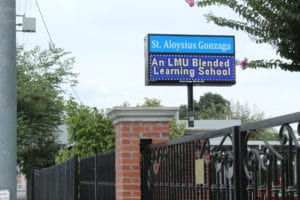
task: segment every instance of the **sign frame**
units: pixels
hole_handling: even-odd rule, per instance
[[[177,86],[181,86],[189,84],[204,86],[230,86],[236,84],[235,61],[235,37],[232,35],[194,35],[172,34],[147,34],[144,41],[145,53],[145,85]],[[204,76],[199,79],[200,75],[196,78],[181,78],[184,76],[174,76],[168,79],[168,75],[154,76],[153,71],[153,56],[161,56],[165,59],[170,59],[170,60],[182,57],[189,57],[189,59],[194,59],[208,57],[213,60],[217,60],[223,57],[230,57],[230,76],[223,75],[225,78],[211,78],[210,75]],[[218,66],[211,66],[211,70],[217,70]],[[170,63],[168,63],[166,67],[164,68],[169,68]],[[203,62],[207,62],[204,58]],[[189,66],[190,70],[193,67]]]

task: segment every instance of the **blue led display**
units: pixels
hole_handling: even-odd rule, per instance
[[[148,34],[145,39],[145,43],[146,85],[184,85],[188,83],[192,83],[195,85],[231,85],[235,84],[236,77],[235,70],[235,41],[234,36],[213,36],[191,35],[178,35],[156,34]]]
[[[153,54],[150,56],[149,71],[149,80],[153,82],[158,81],[164,81],[168,82],[178,81],[182,83],[187,82],[203,83],[208,82],[235,82],[235,67],[234,56],[221,56],[189,55],[173,55]]]
[[[190,36],[174,35],[158,35],[148,34],[149,49],[149,53],[195,53],[200,54],[198,53],[213,54],[233,54],[235,49],[234,42],[234,36],[200,36],[194,35]]]

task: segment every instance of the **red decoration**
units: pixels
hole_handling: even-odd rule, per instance
[[[248,60],[246,57],[245,59],[241,61],[238,63],[241,67],[244,71],[248,66]]]
[[[195,5],[195,1],[193,0],[185,0],[186,2],[187,3],[188,3],[190,7],[193,7]]]

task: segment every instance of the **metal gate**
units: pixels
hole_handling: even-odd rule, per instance
[[[300,159],[299,145],[297,136],[300,134],[300,112],[288,115],[261,121],[253,123],[185,137],[164,143],[148,145],[142,146],[142,200],[241,200],[297,200],[299,195],[300,165],[299,163]],[[271,143],[264,139],[263,132],[268,128],[272,128],[279,134],[279,141]]]

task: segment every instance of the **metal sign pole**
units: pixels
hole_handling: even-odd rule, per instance
[[[194,122],[195,116],[194,112],[193,91],[193,83],[188,83],[187,87],[188,89],[188,100],[187,113],[188,123],[188,127],[194,127]]]

